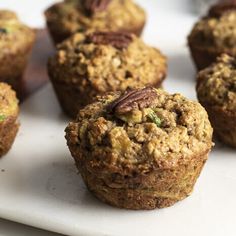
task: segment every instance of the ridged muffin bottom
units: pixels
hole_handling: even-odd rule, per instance
[[[106,176],[102,176],[102,174],[95,174],[88,170],[85,165],[81,170],[81,165],[77,165],[80,171],[82,177],[89,190],[99,199],[104,202],[116,207],[121,208],[137,210],[149,210],[157,208],[163,208],[168,207],[189,196],[193,190],[195,183],[198,178],[208,156],[208,151],[201,155],[193,157],[188,163],[183,163],[177,166],[173,169],[158,169],[151,173],[146,174],[146,176],[139,175],[134,177],[124,177],[122,182],[120,181],[116,183]],[[144,186],[149,186],[145,188]]]

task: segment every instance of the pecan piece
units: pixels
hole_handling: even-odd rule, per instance
[[[212,6],[209,11],[208,16],[213,17],[219,18],[220,17],[226,12],[228,11],[235,10],[236,12],[236,0],[224,0],[226,1],[219,2],[219,3]]]
[[[118,32],[95,32],[93,33],[88,35],[86,39],[86,43],[102,44],[107,45],[111,45],[116,48],[121,50],[128,47],[131,42],[132,42],[133,38],[131,34],[130,33]]]
[[[109,112],[113,112],[118,115],[121,115],[131,111],[135,109],[141,109],[149,107],[153,102],[157,96],[157,94],[154,88],[150,87],[145,87],[147,88],[131,90],[125,93],[120,97],[114,101],[110,104],[109,103],[108,110]]]
[[[112,0],[84,0],[83,2],[85,11],[88,15],[92,15],[98,12],[102,12],[102,11],[106,10],[106,9],[111,1]]]

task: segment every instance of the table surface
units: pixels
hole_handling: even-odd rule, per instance
[[[35,228],[27,226],[13,222],[2,219],[0,219],[0,236],[39,236],[60,236],[60,234],[58,234]]]

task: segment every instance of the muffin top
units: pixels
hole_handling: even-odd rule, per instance
[[[129,87],[133,88],[135,87],[149,85],[147,84],[158,85],[164,79],[166,71],[166,58],[156,49],[147,45],[139,38],[132,34],[126,33],[101,32],[83,34],[78,33],[58,46],[56,56],[49,61],[49,74],[51,72],[53,78],[62,81],[68,81],[79,84],[88,84],[99,92],[122,90],[124,90]]]
[[[130,27],[137,28],[144,24],[145,18],[145,12],[131,0],[103,0],[99,1],[87,0],[66,0],[63,2],[57,3],[48,9],[45,13],[48,22],[57,22],[60,26],[60,30],[64,30],[71,34],[71,33],[85,31],[89,29],[98,30],[108,30],[115,31],[124,29],[124,30]]]
[[[99,97],[97,102],[87,106],[79,112],[77,120],[69,124],[66,130],[66,136],[68,145],[78,158],[85,162],[88,167],[102,171],[106,171],[110,170],[114,172],[123,174],[146,173],[158,168],[173,168],[179,165],[179,163],[186,163],[192,159],[204,154],[211,148],[212,129],[205,110],[199,103],[191,101],[178,94],[171,95],[160,89],[155,89],[150,87],[139,89],[131,90],[122,94],[120,92],[112,93]]]
[[[208,16],[202,19],[196,23],[189,37],[189,41],[192,45],[196,44],[196,46],[203,47],[207,47],[207,48],[221,52],[226,52],[228,51],[232,53],[236,53],[236,9],[232,8],[231,10],[226,10],[217,12],[213,7]]]
[[[10,20],[8,21],[13,20],[17,20],[18,18],[16,14],[16,13],[13,12],[8,10],[0,10],[0,20]]]
[[[18,100],[17,100],[15,91],[11,89],[11,88],[8,84],[4,83],[0,83],[0,122],[2,122],[8,118],[9,117],[18,115]]]
[[[236,112],[236,60],[232,57],[224,54],[217,58],[217,62],[213,64],[207,68],[199,72],[198,77],[198,84],[197,89],[199,100],[209,105],[222,107],[222,108],[227,110]]]
[[[35,36],[34,35],[34,31],[19,21],[15,13],[10,11],[4,10],[0,10],[0,58],[4,56],[7,52],[8,54],[10,49],[11,53],[19,52],[17,51],[19,50],[24,50],[25,45],[31,44],[33,41]]]

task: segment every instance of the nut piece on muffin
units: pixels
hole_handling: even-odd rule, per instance
[[[29,55],[31,51],[33,43],[35,39],[35,32],[31,29],[25,25],[20,22],[15,13],[10,11],[4,10],[0,10],[0,81],[5,82],[9,84],[17,91],[18,91],[22,80],[22,76],[26,67]]]
[[[56,55],[49,60],[48,68],[48,72],[53,85],[63,110],[71,117],[76,117],[78,110],[92,101],[96,95],[104,94],[105,92],[116,91],[123,91],[129,88],[143,87],[149,85],[159,87],[165,77],[167,68],[166,62],[166,58],[162,55],[160,51],[147,45],[139,38],[133,34],[128,33],[106,32],[94,32],[85,34],[78,33],[58,46]]]
[[[190,101],[179,94],[171,95],[161,89],[148,87],[140,89],[130,90],[124,93],[116,92],[98,97],[98,100],[82,109],[74,122],[69,123],[66,129],[66,137],[68,146],[82,177],[88,188],[96,197],[105,202],[117,207],[131,209],[151,209],[168,207],[190,195],[197,179],[207,159],[212,146],[212,129],[206,111],[199,103]]]
[[[223,142],[231,146],[236,147],[236,60],[232,57],[225,54],[217,58],[217,62],[207,68],[199,72],[197,79],[198,79],[197,92],[198,98],[201,104],[205,107],[207,111],[215,133],[218,138]]]
[[[102,31],[125,32],[129,32],[135,34],[139,36],[141,34],[145,24],[146,18],[144,10],[137,5],[131,0],[99,0],[101,1],[93,0],[66,0],[63,2],[57,3],[49,8],[45,13],[48,28],[54,41],[56,44],[61,42],[72,35],[77,32],[94,31]]]
[[[191,33],[188,38],[188,42],[192,56],[198,70],[203,69],[215,62],[216,58],[222,54],[222,53],[226,53],[235,57],[236,55],[236,1],[223,1],[213,6],[209,11],[208,15],[196,23]]]
[[[4,83],[0,83],[0,157],[1,157],[8,152],[12,145],[15,139],[19,126],[18,122],[17,120],[19,111],[18,102],[15,91],[12,90],[10,86]]]

